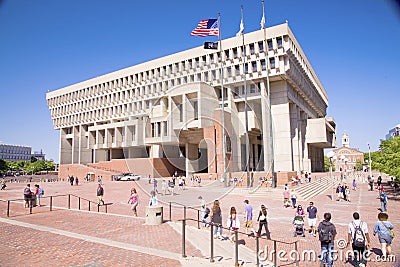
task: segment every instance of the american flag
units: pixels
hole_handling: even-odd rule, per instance
[[[197,27],[192,31],[190,35],[193,36],[199,36],[203,37],[208,36],[217,36],[219,35],[218,20],[216,19],[207,19],[199,22]]]

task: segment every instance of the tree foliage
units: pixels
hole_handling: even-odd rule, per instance
[[[397,181],[400,181],[400,137],[395,137],[388,140],[382,140],[380,146],[379,145],[380,150],[376,152],[371,152],[372,169],[378,170],[391,176],[396,177]],[[368,153],[366,153],[365,158],[368,159]]]
[[[4,161],[5,163],[4,172],[10,171],[13,172],[20,172],[20,173],[24,172],[28,174],[32,174],[36,172],[45,171],[53,171],[55,170],[55,166],[53,162],[40,160],[37,160],[33,162],[27,161],[13,161],[15,162],[8,161]],[[0,162],[0,170],[3,170],[1,160]]]
[[[325,172],[329,172],[330,162],[328,157],[326,156],[324,156],[324,170]],[[335,162],[333,159],[332,164],[332,171],[335,171]]]

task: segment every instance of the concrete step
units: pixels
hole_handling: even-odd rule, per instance
[[[210,252],[210,228],[205,228],[199,229],[192,226],[186,226],[185,233],[186,242],[188,242],[201,251],[202,255],[205,255],[205,259],[209,261],[211,253]],[[214,257],[215,263],[210,264],[221,264],[216,266],[235,266],[234,262],[235,254],[235,245],[227,239],[227,240],[214,239]],[[241,243],[238,247],[238,258],[239,266],[255,266],[256,262],[256,252]],[[168,222],[169,225],[178,233],[182,236],[182,223]],[[184,266],[197,266],[198,260],[194,259],[192,260],[188,257]],[[268,267],[273,266],[272,262],[262,261],[260,266]],[[225,229],[223,234],[226,234]]]
[[[319,195],[322,194],[329,189],[330,190],[338,184],[340,179],[337,177],[331,177],[333,178],[327,177],[323,177],[318,180],[312,182],[305,185],[303,185],[296,189],[299,198],[306,201]]]

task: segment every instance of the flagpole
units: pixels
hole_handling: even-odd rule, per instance
[[[269,132],[271,151],[271,168],[272,184],[272,188],[276,188],[276,181],[274,175],[275,170],[274,161],[274,148],[272,122],[272,118],[271,97],[271,93],[269,79],[269,66],[268,47],[266,35],[266,29],[264,11],[264,0],[262,0],[262,10],[263,18],[261,27],[263,28],[264,36],[264,41],[265,45],[264,46],[266,58],[266,73],[267,93],[268,97],[269,119],[269,126],[270,130]],[[264,164],[264,169],[265,167],[265,162]]]
[[[248,133],[249,129],[248,124],[248,110],[247,93],[246,66],[246,50],[244,36],[244,20],[243,7],[241,4],[241,23],[240,28],[242,39],[242,44],[243,68],[244,76],[243,83],[244,87],[245,109],[245,131],[246,153],[246,169],[247,185],[248,189],[251,185],[250,180],[250,169],[249,171],[250,159],[249,137]]]
[[[222,106],[222,113],[221,117],[222,127],[223,150],[223,174],[222,178],[224,182],[224,187],[227,187],[226,170],[226,146],[225,125],[225,118],[224,107],[225,103],[224,88],[223,81],[224,77],[223,72],[223,56],[221,32],[221,26],[220,13],[218,13],[218,34],[219,38],[220,56],[221,58],[220,63],[221,83]]]

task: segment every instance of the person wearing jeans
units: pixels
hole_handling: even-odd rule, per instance
[[[324,216],[324,220],[320,223],[318,227],[319,239],[321,243],[321,266],[322,264],[326,265],[327,263],[328,267],[332,267],[333,263],[334,241],[336,234],[337,234],[335,226],[330,222],[331,218],[331,213],[325,213]]]

